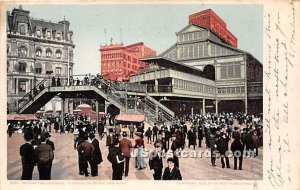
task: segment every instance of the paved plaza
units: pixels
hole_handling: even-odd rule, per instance
[[[210,163],[210,158],[203,157],[201,158],[181,158],[179,161],[180,168],[183,180],[262,180],[263,176],[263,160],[262,147],[260,147],[258,156],[254,158],[244,158],[243,165],[243,170],[233,170],[233,158],[230,158],[230,162],[231,168],[222,168],[220,159],[216,160],[217,167],[212,167]],[[102,153],[103,161],[99,167],[99,176],[93,177],[89,176],[89,177],[82,176],[78,174],[78,156],[77,152],[74,148],[73,134],[69,134],[51,133],[51,139],[55,144],[55,156],[52,168],[52,180],[111,180],[112,172],[111,165],[107,158],[108,151],[105,145],[106,136],[100,142],[100,146]],[[22,167],[21,158],[19,154],[19,146],[24,143],[23,134],[13,134],[12,138],[7,137],[7,168],[8,176],[6,177],[10,180],[19,180],[21,177]],[[135,167],[135,162],[134,158],[131,158],[130,163],[129,177],[123,177],[123,180],[154,180],[148,165],[148,158],[144,158],[147,164],[147,168],[143,170],[137,170]],[[153,144],[147,144],[147,140],[145,138],[145,145],[147,150],[151,151],[154,149]],[[39,180],[37,167],[34,167],[33,180]],[[196,150],[205,150],[205,141],[202,141],[202,148],[196,148]],[[162,159],[166,168],[167,164],[166,159]],[[134,146],[134,141],[132,138],[132,142]],[[185,150],[189,150],[186,147]]]

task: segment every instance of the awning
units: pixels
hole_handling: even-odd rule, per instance
[[[82,104],[80,105],[79,105],[75,108],[78,109],[92,109],[90,105],[86,104]]]
[[[34,67],[35,68],[42,68],[42,64],[39,62],[35,62]]]
[[[12,121],[27,120],[39,120],[36,116],[35,114],[7,114],[7,119],[8,121]]]
[[[53,72],[53,68],[51,63],[47,63],[46,62],[45,67],[46,72]]]
[[[118,115],[114,118],[118,121],[122,121],[135,122],[143,122],[145,120],[145,116],[144,115],[130,114],[121,114],[119,115]]]

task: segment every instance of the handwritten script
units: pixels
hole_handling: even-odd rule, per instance
[[[265,12],[265,26],[264,31],[266,52],[264,66],[264,77],[265,83],[264,90],[265,100],[264,121],[265,125],[264,130],[268,149],[265,154],[271,155],[269,163],[267,167],[267,178],[272,186],[283,186],[288,184],[292,180],[290,174],[290,161],[289,159],[291,154],[289,132],[291,129],[289,113],[290,113],[288,99],[292,92],[292,88],[290,79],[291,73],[296,63],[295,58],[296,51],[295,42],[295,0],[291,0],[285,10],[286,11],[276,11],[272,10]]]

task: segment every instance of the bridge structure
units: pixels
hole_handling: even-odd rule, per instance
[[[120,113],[129,114],[137,114],[144,115],[148,123],[152,125],[156,122],[165,123],[171,123],[175,115],[174,112],[152,97],[147,92],[147,87],[141,84],[129,83],[116,84],[89,74],[90,75],[76,75],[79,76],[89,76],[80,82],[75,82],[60,86],[53,85],[50,77],[44,79],[38,84],[18,102],[18,113],[25,114],[31,114],[35,113],[43,107],[49,101],[56,96],[60,97],[62,101],[62,109],[64,107],[65,99],[71,99],[82,98],[94,100],[96,107],[96,113],[99,113],[99,103],[105,103],[105,101],[109,102],[115,106],[120,110]],[[64,108],[61,113],[62,123],[64,120]],[[99,114],[96,114],[96,122],[98,125],[99,119]]]

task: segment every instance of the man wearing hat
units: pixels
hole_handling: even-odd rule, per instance
[[[46,137],[44,133],[42,136],[41,134],[41,144],[37,146],[37,147],[35,150],[35,157],[36,157],[39,174],[39,179],[42,180],[51,180],[51,172],[52,162],[54,158],[54,154],[50,145],[46,143],[47,138]]]
[[[50,145],[53,152],[55,149],[54,142],[50,140],[51,135],[50,134],[50,133],[46,131],[47,132],[43,132],[45,133],[41,135],[44,135],[46,138],[46,144]]]
[[[94,148],[94,151],[92,157],[91,174],[93,177],[95,176],[98,176],[98,166],[102,161],[103,163],[102,155],[99,144],[99,142],[95,137],[94,133],[90,133],[89,136],[89,137]]]
[[[123,153],[125,158],[124,169],[125,177],[127,177],[129,172],[129,166],[130,156],[131,158],[130,152],[131,148],[133,148],[131,141],[127,138],[127,133],[124,131],[122,134],[123,138],[120,140],[119,147],[120,148],[122,153]]]
[[[90,165],[92,170],[93,163],[92,162],[92,156],[94,152],[94,146],[90,143],[88,142],[88,138],[89,137],[85,136],[85,141],[80,144],[77,148],[78,152],[82,153],[83,157],[83,167],[82,165],[83,172],[87,178],[89,176],[87,168],[88,168],[88,162]]]
[[[21,180],[32,180],[32,175],[36,160],[35,159],[35,153],[34,148],[31,143],[30,141],[32,137],[29,133],[25,133],[24,135],[24,139],[26,142],[25,144],[21,145],[20,150],[20,155],[22,159],[22,175]]]
[[[122,180],[123,171],[124,167],[124,164],[125,158],[119,147],[118,148],[119,141],[117,138],[113,138],[112,145],[113,145],[109,150],[109,152],[107,158],[110,163],[111,161],[112,167],[112,180]]]
[[[165,168],[163,175],[163,180],[182,180],[182,178],[179,168],[178,168],[173,164],[175,163],[173,158],[168,158],[167,163],[168,163],[168,167]]]
[[[173,153],[173,158],[175,163],[175,167],[178,167],[179,169],[179,163],[178,154],[180,153],[181,149],[181,143],[179,137],[174,134],[172,136],[172,142],[171,149]]]
[[[155,150],[150,153],[149,161],[149,165],[150,169],[152,172],[154,179],[155,180],[161,180],[162,176],[162,172],[163,166],[162,157],[161,153],[162,145],[161,143],[156,143],[155,146]]]

